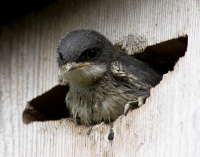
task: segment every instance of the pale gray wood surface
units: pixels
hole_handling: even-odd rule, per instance
[[[88,0],[77,2],[61,0],[40,10],[1,27],[0,42],[0,156],[12,157],[10,156],[29,157],[42,156],[46,157],[75,156],[141,156],[158,157],[167,156],[180,157],[185,156],[200,157],[200,151],[200,43],[200,6],[199,1],[177,0],[110,0],[94,1]],[[108,141],[107,137],[111,127],[104,124],[98,125],[94,127],[90,135],[85,135],[89,128],[82,126],[77,126],[67,120],[52,121],[46,122],[36,122],[29,125],[23,125],[21,116],[26,103],[28,101],[50,89],[57,84],[58,75],[59,73],[56,61],[56,47],[59,41],[67,32],[81,28],[90,28],[99,31],[110,39],[113,43],[121,38],[130,34],[137,34],[146,36],[147,40],[147,46],[188,34],[188,47],[185,57],[180,58],[173,71],[166,74],[160,84],[151,90],[151,96],[142,107],[131,112],[126,116],[121,116],[114,124],[114,129],[115,136],[113,141]]]

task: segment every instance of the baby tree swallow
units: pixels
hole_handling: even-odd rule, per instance
[[[57,49],[58,57],[57,59],[63,80],[67,80],[70,88],[66,96],[66,104],[71,116],[75,119],[79,119],[80,123],[87,125],[97,124],[103,121],[107,123],[111,122],[124,113],[126,114],[130,108],[142,105],[150,94],[150,88],[158,84],[162,78],[162,74],[155,70],[150,65],[131,56],[119,50],[103,35],[93,30],[85,30],[76,30],[69,33],[60,41]]]

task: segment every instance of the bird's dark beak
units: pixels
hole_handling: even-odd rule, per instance
[[[91,62],[85,62],[77,63],[73,62],[71,63],[67,63],[67,64],[62,66],[62,68],[67,69],[65,70],[70,71],[78,68],[86,65],[91,65],[95,63]]]

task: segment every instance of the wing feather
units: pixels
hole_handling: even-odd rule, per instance
[[[153,87],[158,84],[161,80],[163,75],[151,67],[148,63],[141,61],[137,59],[132,56],[125,55],[121,55],[121,56],[111,64],[111,71],[114,77],[122,81],[125,81],[134,86],[138,89],[149,89]]]

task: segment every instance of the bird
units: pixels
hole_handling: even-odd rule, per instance
[[[78,29],[70,32],[60,40],[57,49],[57,61],[60,72],[60,76],[65,83],[69,85],[69,91],[66,96],[65,103],[66,101],[66,107],[69,109],[70,115],[74,120],[78,120],[81,124],[89,126],[90,125],[94,125],[102,122],[109,123],[113,122],[120,116],[124,114],[126,115],[130,109],[143,105],[145,102],[146,98],[150,96],[150,89],[158,84],[162,79],[162,74],[156,70],[149,64],[138,59],[133,56],[127,54],[123,51],[116,48],[105,36],[98,32],[90,29]]]

